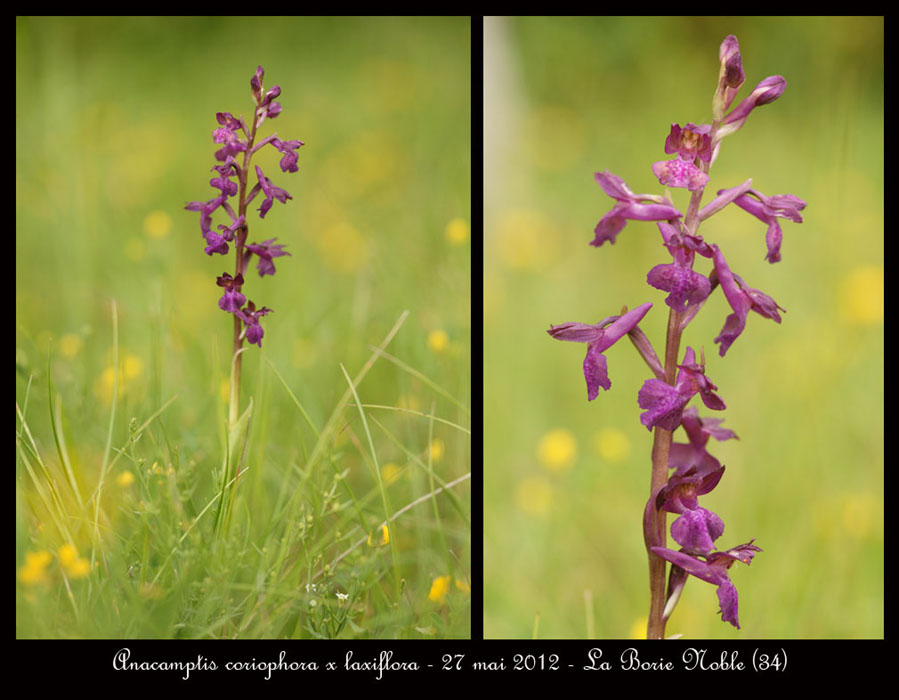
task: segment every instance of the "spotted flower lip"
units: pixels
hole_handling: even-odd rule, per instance
[[[688,574],[717,586],[722,621],[729,622],[738,629],[740,628],[738,617],[738,597],[736,588],[729,579],[728,570],[736,560],[749,565],[757,552],[764,551],[753,543],[754,539],[749,542],[726,551],[715,552],[702,556],[655,546],[651,547],[651,551],[658,556],[670,562]]]
[[[660,195],[634,194],[622,179],[606,170],[602,173],[595,173],[595,178],[607,195],[618,201],[615,206],[598,223],[594,231],[595,237],[589,244],[598,247],[607,241],[614,245],[617,236],[625,226],[628,220],[657,221],[668,221],[677,219],[683,216],[669,201]]]
[[[721,331],[713,342],[720,343],[719,354],[723,357],[732,344],[743,333],[749,311],[753,311],[780,324],[781,318],[777,310],[786,311],[769,296],[758,290],[750,288],[736,275],[730,269],[719,247],[714,245],[714,271],[721,286],[724,294],[733,311],[727,318]]]
[[[554,339],[575,342],[586,342],[588,346],[586,357],[583,364],[583,368],[588,390],[588,400],[592,401],[597,397],[600,385],[606,391],[612,386],[608,376],[606,359],[603,353],[638,324],[653,305],[648,302],[618,317],[610,317],[595,325],[580,323],[567,323],[552,327],[547,331]]]
[[[710,283],[707,277],[694,271],[689,267],[675,262],[668,264],[661,264],[653,267],[647,275],[647,281],[651,286],[670,293],[665,300],[666,304],[673,309],[683,312],[691,304],[698,304],[705,300],[710,292]]]
[[[656,162],[652,166],[652,170],[662,185],[679,188],[685,188],[692,192],[703,189],[709,180],[709,175],[703,172],[691,162],[677,158],[673,160]]]
[[[671,523],[671,536],[682,547],[682,551],[692,554],[709,554],[715,547],[714,542],[724,533],[725,527],[723,521],[716,513],[701,507],[684,511]]]

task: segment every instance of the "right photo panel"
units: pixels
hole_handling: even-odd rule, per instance
[[[883,17],[485,17],[484,24],[484,636],[489,639],[758,639],[883,638],[884,587],[883,277],[884,197]]]

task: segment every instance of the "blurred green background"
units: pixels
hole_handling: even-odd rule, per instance
[[[143,422],[175,393],[180,397],[162,416],[172,445],[205,477],[218,468],[221,404],[226,392],[232,320],[218,309],[217,275],[234,270],[233,251],[225,258],[205,256],[198,213],[183,210],[187,201],[212,199],[215,112],[251,116],[250,80],[259,64],[265,69],[265,88],[280,85],[283,112],[260,127],[260,135],[303,140],[297,173],[281,173],[275,148],[266,148],[253,158],[271,180],[294,197],[258,219],[259,197],[249,206],[250,242],[276,237],[292,256],[277,258],[277,275],[260,279],[253,260],[244,293],[257,304],[275,309],[264,320],[263,352],[252,346],[244,356],[243,404],[254,394],[257,461],[250,475],[251,509],[268,513],[291,468],[315,442],[291,400],[262,357],[271,361],[319,427],[348,386],[338,363],[355,375],[406,309],[411,313],[387,351],[421,373],[426,382],[380,359],[360,387],[361,401],[429,413],[467,427],[470,402],[470,18],[16,18],[16,286],[17,400],[21,403],[29,377],[34,379],[28,417],[39,444],[53,452],[46,400],[47,350],[51,348],[56,389],[65,400],[66,431],[89,488],[95,483],[106,439],[112,391],[112,301],[117,302],[121,372],[114,445],[123,444],[131,416]],[[465,432],[393,411],[377,414],[402,442],[431,455],[446,481],[470,471],[470,443]],[[428,490],[399,447],[383,439],[378,445],[382,466],[391,463],[408,477],[394,501],[396,508]],[[344,429],[339,446],[355,486],[371,487],[371,473]],[[431,579],[445,564],[418,560],[413,595],[426,599]],[[460,529],[451,547],[461,566],[468,560],[465,526],[451,519],[442,525]],[[18,566],[35,524],[20,512]],[[458,496],[468,503],[468,486],[462,485]],[[357,431],[359,414],[346,414]]]
[[[749,568],[736,563],[730,574],[739,591],[741,631],[721,621],[714,587],[692,578],[666,630],[690,638],[878,638],[883,633],[883,18],[488,18],[485,22],[485,636],[556,638],[644,636],[650,588],[640,523],[649,488],[651,435],[640,423],[637,393],[649,371],[626,341],[607,352],[612,389],[588,404],[582,369],[585,345],[555,342],[545,333],[552,323],[596,321],[651,300],[655,304],[641,325],[661,356],[668,313],[663,293],[645,285],[646,272],[669,259],[654,223],[630,222],[613,246],[589,247],[597,221],[613,206],[592,175],[609,168],[636,192],[663,192],[649,166],[666,157],[664,143],[671,123],[709,123],[718,70],[718,47],[728,33],[738,36],[746,78],[735,104],[768,75],[782,74],[788,85],[781,99],[754,112],[742,130],[726,138],[711,172],[710,189],[734,186],[749,177],[764,194],[794,193],[808,202],[802,225],[783,220],[782,262],[765,262],[765,225],[733,206],[703,224],[699,233],[722,247],[733,270],[788,310],[780,326],[752,313],[743,334],[722,359],[713,341],[731,310],[720,292],[712,297],[684,334],[683,345],[706,349],[706,371],[728,406],[722,417],[740,438],[708,447],[728,467],[722,482],[700,502],[723,517],[727,529],[717,543],[724,549],[754,539],[764,550]],[[686,211],[687,191],[672,190],[676,206]],[[708,261],[697,258],[696,269],[708,273]]]

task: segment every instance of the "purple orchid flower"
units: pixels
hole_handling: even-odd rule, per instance
[[[651,307],[652,303],[646,303],[620,316],[607,318],[595,325],[580,323],[567,323],[551,327],[547,332],[555,339],[566,341],[588,343],[587,354],[583,364],[583,368],[588,390],[588,400],[593,401],[598,395],[599,386],[606,390],[612,386],[608,376],[606,359],[603,353],[616,342],[637,326]]]
[[[709,179],[709,175],[705,173],[693,163],[697,159],[709,163],[712,158],[712,145],[710,137],[711,125],[688,124],[682,128],[677,124],[671,124],[671,130],[665,142],[665,153],[677,153],[678,157],[670,161],[660,161],[653,164],[652,169],[661,184],[673,187],[681,187],[694,191],[704,188]]]
[[[713,490],[723,476],[724,467],[702,475],[693,467],[682,475],[673,475],[655,498],[655,508],[680,515],[672,524],[671,531],[673,539],[687,552],[693,554],[706,554],[714,550],[714,541],[724,533],[724,523],[718,515],[698,505],[697,497]]]
[[[258,244],[248,244],[245,248],[249,251],[256,254],[260,259],[257,268],[261,277],[267,274],[274,275],[276,270],[273,262],[273,258],[292,254],[283,250],[282,244],[272,244],[277,239],[273,238]]]
[[[247,341],[261,348],[261,340],[264,334],[263,330],[259,322],[259,318],[274,311],[264,306],[257,311],[254,304],[251,300],[244,309],[235,311],[235,315],[243,321],[245,325]]]
[[[679,232],[675,225],[659,221],[658,226],[665,240],[666,246],[674,259],[673,263],[656,265],[647,273],[647,281],[651,286],[670,293],[665,301],[668,306],[677,311],[685,311],[685,307],[703,302],[708,296],[711,290],[710,282],[707,277],[692,270],[696,251],[707,257],[711,257],[711,250],[701,237]]]
[[[671,536],[682,548],[684,552],[692,554],[709,554],[715,547],[714,542],[724,533],[724,523],[716,513],[698,506],[694,509],[684,509],[671,525]]]
[[[235,159],[229,155],[223,165],[215,166],[210,169],[219,172],[219,177],[210,180],[210,185],[215,188],[220,189],[223,197],[233,196],[237,194],[238,190],[238,185],[229,178],[235,175],[239,175],[239,169],[237,168]]]
[[[226,161],[228,157],[233,157],[239,153],[246,151],[248,144],[240,139],[235,130],[243,126],[242,122],[233,118],[229,113],[217,113],[217,119],[223,126],[213,131],[213,142],[223,144],[223,148],[215,153],[216,160]]]
[[[226,272],[221,276],[217,278],[217,285],[225,289],[224,295],[220,298],[218,303],[220,308],[225,311],[231,313],[237,313],[246,302],[246,297],[239,291],[244,282],[243,276],[239,273],[234,277]]]
[[[211,256],[216,253],[224,255],[228,253],[229,247],[226,239],[223,235],[210,231],[204,234],[205,239],[207,244],[205,248],[206,254]]]
[[[597,248],[607,241],[614,245],[617,236],[626,224],[627,220],[656,221],[671,221],[683,216],[670,202],[660,195],[634,194],[622,179],[607,170],[603,173],[595,173],[595,178],[607,195],[617,200],[617,204],[596,224],[594,240],[589,243]]]
[[[755,189],[749,189],[746,194],[737,197],[733,200],[735,204],[768,225],[766,241],[768,251],[766,258],[771,264],[781,260],[780,249],[782,241],[782,231],[777,219],[785,218],[796,223],[803,223],[800,211],[806,207],[807,203],[794,195],[786,194],[767,197]]]
[[[246,126],[242,119],[236,118],[230,113],[226,112],[225,113],[219,112],[215,115],[217,120],[225,129],[234,132],[241,130],[246,134],[247,130]]]
[[[283,141],[274,137],[270,142],[275,148],[283,154],[279,164],[283,172],[298,172],[298,156],[297,149],[305,144],[300,140]]]
[[[755,289],[750,288],[736,275],[732,273],[718,246],[712,246],[714,251],[714,271],[725,295],[734,313],[728,315],[724,326],[713,342],[720,343],[719,354],[723,357],[731,345],[744,330],[748,314],[751,310],[780,324],[781,318],[777,310],[786,311],[769,296]]]
[[[259,184],[266,197],[263,203],[259,209],[260,213],[260,218],[264,218],[267,212],[271,209],[274,199],[284,203],[293,197],[287,191],[274,185],[263,173],[258,164],[255,168]]]
[[[683,364],[679,365],[675,386],[670,385],[659,379],[650,379],[645,381],[638,394],[639,406],[647,410],[641,414],[641,423],[650,431],[654,426],[673,431],[680,424],[683,411],[692,397],[699,393],[705,405],[712,410],[724,410],[727,405],[713,392],[718,388],[704,375],[704,365],[697,364],[693,349],[689,346],[685,352]]]
[[[738,617],[738,593],[728,575],[728,570],[735,560],[750,565],[755,554],[763,550],[753,544],[754,540],[750,542],[722,552],[713,552],[704,556],[694,555],[661,547],[651,547],[652,553],[670,562],[681,571],[718,586],[717,592],[723,621],[729,622],[738,629],[740,628]],[[680,581],[680,587],[675,584],[675,569],[673,569],[669,590],[682,588],[683,580]],[[681,574],[682,579],[686,576]]]

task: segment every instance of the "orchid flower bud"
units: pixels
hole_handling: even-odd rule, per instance
[[[725,117],[717,132],[716,138],[720,139],[742,128],[753,109],[774,101],[782,95],[786,86],[786,81],[782,76],[776,75],[767,78],[762,81],[754,88],[753,92]]]
[[[725,110],[729,107],[745,79],[739,45],[735,36],[730,35],[722,42],[719,52],[720,66],[718,87],[713,102],[713,116],[715,121],[720,121]]]

